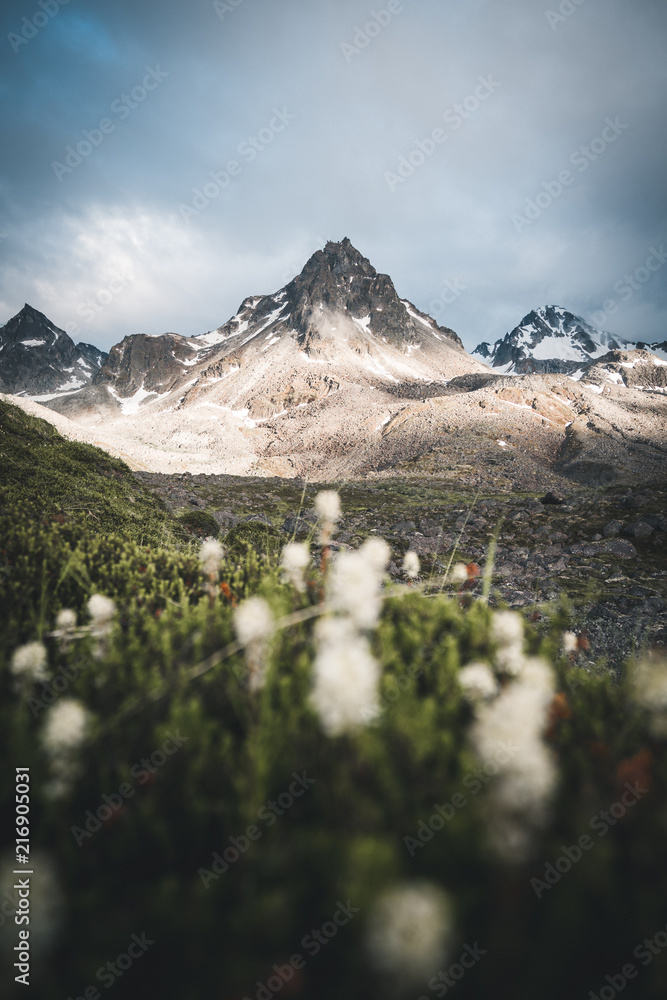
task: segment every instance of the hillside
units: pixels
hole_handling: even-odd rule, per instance
[[[84,524],[103,532],[117,531],[138,541],[151,542],[173,541],[183,533],[160,501],[138,481],[122,461],[91,445],[64,439],[51,424],[27,413],[19,407],[0,399],[0,456],[3,472],[0,488],[0,509],[15,516],[20,512],[21,518],[56,519],[73,525]]]
[[[628,351],[647,348],[667,358],[667,345],[663,343],[647,344],[614,335],[594,327],[581,317],[559,306],[550,305],[529,312],[514,329],[493,343],[481,342],[472,353],[498,372],[504,374],[562,373],[580,378],[589,366],[611,351]]]

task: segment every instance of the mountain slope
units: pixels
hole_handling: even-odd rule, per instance
[[[3,472],[0,488],[0,511],[19,513],[25,519],[56,518],[70,524],[84,524],[102,531],[121,531],[125,537],[156,544],[181,538],[183,531],[158,498],[139,482],[125,463],[92,445],[64,439],[51,424],[25,411],[25,407],[51,415],[47,409],[18,396],[16,405],[11,405],[5,396],[0,402],[0,450]]]
[[[247,297],[234,317],[214,331],[188,339],[170,333],[159,337],[132,336],[115,347],[92,383],[74,395],[48,403],[59,412],[110,434],[146,468],[162,462],[172,470],[210,467],[236,473],[319,474],[333,463],[359,462],[402,399],[425,398],[442,393],[450,379],[489,370],[466,353],[458,337],[399,297],[389,277],[379,273],[347,240],[329,244],[312,256],[300,274],[274,295]]]
[[[605,387],[611,384],[656,392],[667,392],[667,362],[654,354],[644,350],[612,351],[590,364],[584,371],[583,380]]]
[[[465,352],[457,336],[399,297],[389,277],[378,273],[348,240],[327,245],[310,258],[301,273],[276,294],[246,298],[235,316],[216,330],[194,337],[135,335],[116,345],[91,383],[73,394],[48,401],[65,433],[82,434],[145,471],[297,477],[320,481],[422,469],[440,476],[449,469],[455,481],[477,469],[482,477],[502,461],[516,487],[539,489],[548,474],[561,472],[588,483],[655,476],[663,466],[667,396],[661,390],[666,368],[641,351],[612,354],[599,335],[556,307],[526,320],[526,328],[510,347],[524,352],[504,362],[511,370],[534,349],[578,352],[569,361],[580,381],[567,374],[501,375]],[[602,363],[592,372],[591,360]]]
[[[26,304],[23,309],[0,329],[0,392],[38,397],[74,392],[90,382],[106,358],[105,354],[92,345],[81,343],[75,345],[67,333],[57,327],[43,314]]]
[[[583,319],[558,306],[547,306],[531,312],[523,318],[519,325],[492,345],[487,342],[480,343],[473,353],[502,374],[557,373],[575,375],[583,371],[587,365],[613,350],[629,350],[648,347],[643,342],[635,343],[594,328]],[[648,345],[650,350],[659,350],[666,345]]]

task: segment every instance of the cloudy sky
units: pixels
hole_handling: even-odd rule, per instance
[[[328,239],[349,238],[378,270],[391,274],[399,293],[459,332],[467,347],[502,336],[536,305],[560,304],[621,335],[648,340],[667,336],[665,129],[667,6],[663,0],[371,0],[67,0],[4,0],[1,19],[2,154],[0,168],[0,323],[28,302],[79,338],[106,348],[131,332],[198,334],[226,322],[246,295],[275,291]]]

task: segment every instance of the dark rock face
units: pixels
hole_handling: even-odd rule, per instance
[[[641,520],[625,527],[622,532],[624,536],[631,538],[646,538],[652,534],[654,529],[650,524],[642,520]]]
[[[109,355],[93,345],[81,342],[77,345],[77,348],[83,358],[89,362],[95,368],[101,368]]]
[[[495,368],[505,368],[506,372],[516,374],[572,374],[583,369],[599,351],[602,346],[611,350],[626,347],[626,341],[594,328],[581,318],[558,306],[547,306],[533,311],[524,317],[519,325],[492,346],[485,342],[479,345],[473,353],[483,358]],[[546,339],[547,345],[540,350],[540,346]]]
[[[339,243],[329,242],[309,259],[302,271],[285,289],[287,302],[294,327],[298,332],[300,344],[306,347],[321,336],[314,318],[321,311],[326,310],[332,313],[348,312],[350,316],[359,320],[369,317],[368,330],[395,346],[418,342],[423,339],[424,327],[416,316],[428,317],[412,307],[412,313],[399,297],[389,276],[378,273],[368,260],[346,238]],[[452,330],[436,326],[436,330],[449,341],[463,350],[462,342]]]
[[[625,352],[641,349],[644,355],[644,368],[650,366],[648,386],[664,386],[667,382],[667,369],[655,364],[648,351],[659,351],[667,355],[667,343],[635,343],[594,328],[583,319],[558,306],[547,306],[528,313],[516,328],[493,344],[482,342],[473,353],[495,368],[502,368],[505,374],[573,374],[581,372],[605,368],[614,374],[611,380],[628,385],[646,385],[647,374],[644,370],[635,372],[621,363],[628,360],[622,356]]]
[[[111,349],[104,365],[95,381],[98,386],[110,385],[121,398],[129,397],[141,389],[151,392],[160,393],[168,392],[183,381],[184,376],[197,353],[190,340],[174,334],[153,337],[143,334],[136,334],[125,338]]]
[[[107,356],[92,345],[74,343],[67,333],[57,327],[43,314],[26,304],[22,310],[0,329],[0,391],[11,394],[36,395],[73,391],[89,384]]]
[[[565,503],[565,499],[563,497],[556,494],[550,491],[541,499],[540,503],[547,505],[547,504],[556,505],[560,505]]]
[[[589,366],[584,375],[586,381],[593,381],[604,386],[610,383],[631,388],[663,390],[667,387],[667,364],[655,355],[646,350],[634,350],[630,351],[612,350]]]

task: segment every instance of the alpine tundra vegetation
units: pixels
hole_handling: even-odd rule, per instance
[[[660,959],[642,960],[664,927],[667,760],[667,677],[659,559],[664,492],[656,481],[639,494],[615,487],[581,487],[577,497],[489,494],[420,478],[321,484],[272,479],[186,478],[162,500],[144,478],[94,446],[65,440],[48,424],[2,402],[0,440],[6,471],[2,487],[0,570],[2,686],[0,738],[5,758],[30,769],[30,835],[35,852],[30,933],[33,997],[98,996],[132,965],[121,986],[125,997],[295,996],[405,998],[445,996],[556,1000],[615,978],[634,960],[642,997],[665,996],[667,971]],[[548,550],[567,531],[592,530],[612,512],[629,525],[638,510],[655,531],[653,542],[635,532],[629,561],[594,543],[560,544],[547,558],[569,559],[557,592],[526,591],[521,569],[505,571],[530,537]],[[7,983],[14,958],[13,908],[20,904],[12,842],[4,837],[0,954]],[[208,538],[181,515],[195,493],[214,527]],[[3,771],[3,796],[13,798],[15,774]]]

